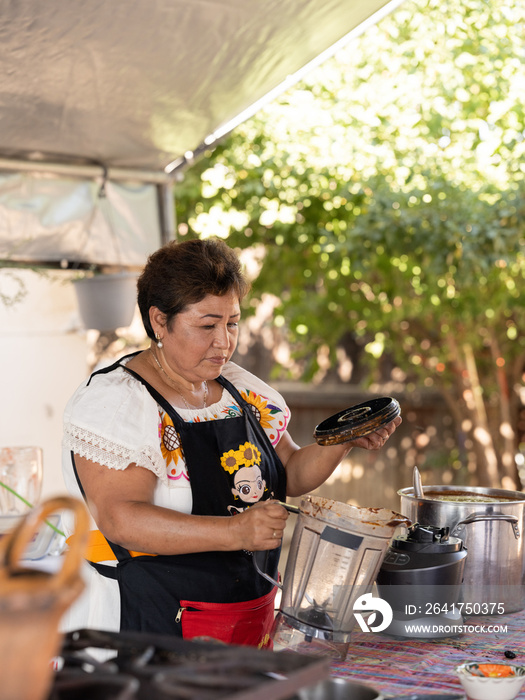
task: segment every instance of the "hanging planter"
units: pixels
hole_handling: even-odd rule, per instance
[[[109,239],[112,243],[118,267],[114,268],[114,272],[101,272],[88,274],[73,281],[78,303],[80,317],[85,328],[106,332],[129,326],[133,320],[137,299],[137,292],[136,285],[138,273],[122,267],[117,231],[113,219],[113,213],[108,204],[106,196],[107,174],[107,169],[104,167],[102,180],[90,218],[86,225],[86,232],[89,238],[89,231],[95,216],[102,216],[106,222],[108,227]]]
[[[137,274],[129,271],[122,271],[111,274],[102,274],[77,279],[73,281],[77,297],[80,316],[85,329],[95,329],[101,331],[112,331],[118,328],[129,326],[132,322],[135,310],[137,294],[136,289]]]

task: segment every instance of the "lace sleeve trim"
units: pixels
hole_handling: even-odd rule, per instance
[[[92,432],[69,423],[64,429],[64,438],[63,443],[64,447],[85,458],[98,463],[111,469],[125,470],[132,462],[151,471],[165,484],[170,485],[167,477],[165,463],[160,455],[153,446],[145,445],[139,450],[133,450],[105,438]]]

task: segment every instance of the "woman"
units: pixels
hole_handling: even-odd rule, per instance
[[[267,646],[273,618],[275,590],[253,567],[253,551],[270,550],[269,569],[275,576],[287,511],[277,502],[309,492],[323,483],[354,445],[370,449],[379,449],[399,424],[400,418],[370,435],[342,445],[297,447],[287,431],[289,411],[283,398],[263,382],[230,361],[237,344],[241,302],[248,289],[238,258],[224,242],[211,239],[169,243],[151,255],[138,282],[138,303],[151,347],[92,375],[74,394],[65,411],[63,470],[69,491],[83,494],[99,530],[87,555],[92,565],[87,594],[73,613],[69,626],[115,630],[137,630],[191,637],[204,635],[239,644]]]

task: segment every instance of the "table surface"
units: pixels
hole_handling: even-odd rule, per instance
[[[463,691],[454,669],[459,665],[468,661],[525,665],[525,610],[510,615],[470,617],[464,619],[465,632],[459,636],[440,639],[414,639],[388,636],[382,633],[362,632],[356,626],[344,661],[331,662],[330,674],[373,687],[387,697],[419,693],[438,694],[444,693],[461,695]],[[34,562],[24,561],[25,565],[55,573],[63,563],[63,557],[48,557]],[[515,700],[525,700],[525,686]],[[504,655],[507,650],[517,655],[511,660]]]
[[[464,662],[514,663],[518,665],[525,665],[525,611],[494,617],[467,617],[464,624],[468,627],[464,633],[456,637],[420,640],[388,636],[381,633],[364,633],[358,629],[353,634],[345,661],[332,661],[331,675],[366,684],[388,696],[416,693],[438,694],[442,693],[463,694],[462,688],[454,671],[455,667]],[[516,656],[511,660],[505,656],[505,651],[512,651]],[[525,700],[525,685],[518,697]]]

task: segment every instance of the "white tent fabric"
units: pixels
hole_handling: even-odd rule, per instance
[[[189,150],[195,150],[206,138],[349,33],[387,3],[383,0],[186,0],[68,0],[64,2],[53,0],[2,0],[0,24],[0,153],[13,156],[39,154],[49,157],[78,158],[111,166],[159,171]]]
[[[291,84],[299,72],[339,43],[398,4],[400,0],[173,0],[15,0],[0,0],[0,171],[17,170],[19,163],[27,170],[44,171],[49,164],[71,168],[81,166],[107,172],[110,180],[159,183],[184,160],[184,153],[198,151],[218,137],[283,84]],[[0,257],[9,253],[14,243],[2,225],[0,229]],[[33,257],[37,253],[16,243],[18,257]],[[4,220],[13,221],[3,189]],[[48,237],[48,249],[56,245],[57,238],[53,232]],[[159,244],[154,224],[150,249]],[[78,237],[79,256],[99,260],[80,250],[82,236]],[[34,236],[45,236],[46,230],[35,231]],[[70,242],[75,235],[69,230]]]

